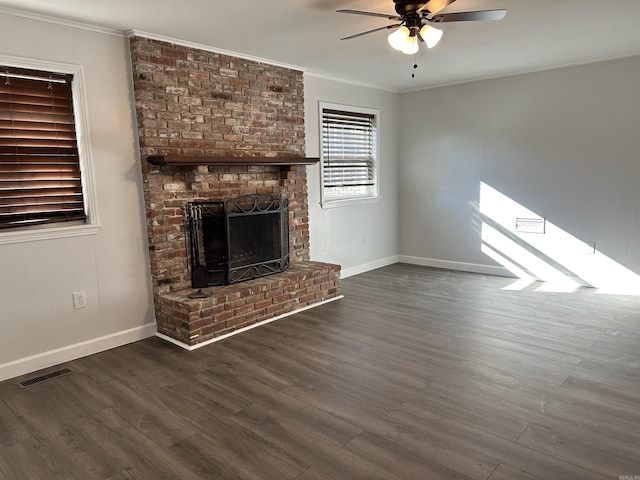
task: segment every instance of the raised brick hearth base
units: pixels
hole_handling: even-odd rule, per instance
[[[310,306],[340,296],[340,265],[306,261],[293,264],[284,272],[237,284],[208,288],[214,295],[203,299],[189,299],[190,289],[159,295],[156,317],[159,332],[187,346],[193,346],[241,328]]]

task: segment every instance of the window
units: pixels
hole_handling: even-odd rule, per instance
[[[321,103],[320,107],[321,117],[322,200],[324,205],[339,201],[377,197],[377,130],[378,110],[344,106]]]
[[[82,105],[75,96],[81,96],[81,91],[77,88],[75,78],[80,71],[78,67],[58,70],[24,68],[0,63],[0,243],[9,243],[23,239],[36,239],[93,233],[85,228],[88,221],[91,202],[87,200],[87,175],[81,167],[88,167],[87,151],[82,152],[80,135],[82,122],[78,122],[78,105]],[[67,229],[68,233],[60,233],[60,227]]]

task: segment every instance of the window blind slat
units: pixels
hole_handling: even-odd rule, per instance
[[[80,178],[69,178],[67,179],[57,176],[57,178],[50,180],[31,178],[20,177],[15,179],[4,178],[0,179],[0,195],[7,190],[25,189],[40,190],[49,190],[53,188],[57,189],[64,188],[76,188],[80,183]]]
[[[48,108],[52,108],[68,112],[72,110],[73,106],[68,97],[33,95],[26,94],[29,92],[22,92],[21,94],[11,93],[4,93],[0,88],[0,104],[9,105],[12,111],[21,111],[25,109],[34,110]]]
[[[48,163],[4,163],[0,162],[0,174],[5,175],[10,175],[16,172],[35,173],[75,172],[79,173],[79,171],[73,162],[64,164],[60,163],[56,164]]]
[[[35,205],[40,205],[62,203],[66,204],[73,203],[82,203],[82,197],[81,193],[73,194],[67,194],[69,193],[63,195],[37,196],[7,197],[0,197],[0,208],[5,207],[12,207],[18,205],[30,206]]]
[[[39,198],[71,196],[75,194],[81,195],[82,193],[79,184],[75,190],[71,187],[65,188],[57,188],[53,186],[39,188],[27,187],[24,188],[8,189],[0,191],[0,201],[4,201],[16,203],[16,199],[23,198]]]
[[[0,229],[5,229],[48,224],[75,221],[82,221],[86,220],[86,215],[84,211],[74,210],[66,211],[61,209],[55,212],[44,212],[41,214],[26,214],[6,216],[0,216]]]
[[[10,206],[0,206],[0,218],[13,216],[17,210],[24,216],[27,216],[33,218],[44,213],[57,213],[58,210],[64,210],[65,215],[69,213],[77,214],[76,213],[82,210],[83,206],[82,201],[77,202],[67,201],[61,209],[59,203],[41,204],[34,204],[28,205],[22,204]]]
[[[0,119],[0,131],[9,130],[9,129],[13,130],[29,132],[35,131],[52,132],[75,132],[73,123],[69,124],[65,124],[60,122],[55,123],[47,122],[28,121],[27,122],[14,119],[12,120],[4,120]]]
[[[48,111],[47,112],[33,108],[29,112],[25,111],[13,111],[2,109],[0,106],[0,120],[15,122],[39,122],[51,124],[53,129],[57,125],[74,125],[74,118],[72,114]]]
[[[0,229],[69,221],[86,220],[83,197],[80,163],[75,126],[71,83],[72,79],[70,75],[0,66]]]

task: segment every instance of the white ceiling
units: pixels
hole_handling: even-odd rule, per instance
[[[341,37],[392,23],[382,18],[335,13],[335,9],[346,8],[394,14],[393,0],[50,0],[0,0],[1,7],[37,13],[125,31],[137,30],[300,68],[311,74],[398,92],[492,77],[539,70],[609,58],[640,54],[640,0],[458,0],[441,13],[484,9],[505,8],[509,11],[502,21],[448,23],[439,25],[444,31],[442,42],[432,50],[422,48],[416,58],[418,66],[412,79],[414,57],[393,51],[386,41],[387,32],[383,31],[342,42]]]

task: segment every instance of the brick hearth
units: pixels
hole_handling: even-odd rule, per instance
[[[159,310],[156,314],[159,332],[190,346],[206,341],[223,334],[336,297],[340,293],[339,266],[315,262],[301,262],[291,266],[285,272],[229,286],[211,288],[214,296],[203,299],[190,299],[186,296],[193,290],[185,290],[159,296]]]
[[[305,158],[303,76],[297,71],[141,37],[132,37],[130,41],[147,223],[147,229],[156,318],[159,332],[187,345],[194,345],[223,334],[309,305],[340,296],[340,266],[309,261],[309,233],[306,167],[301,165],[271,166],[250,164],[250,157],[274,157]],[[223,201],[236,196],[255,193],[266,193],[287,196],[289,200],[289,238],[291,267],[285,272],[231,286],[210,287],[213,297],[194,301],[186,297],[192,291],[185,250],[185,239],[181,209],[190,201]],[[147,156],[238,157],[238,165],[216,166],[212,165],[178,166],[154,165],[147,161]]]

